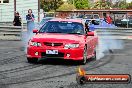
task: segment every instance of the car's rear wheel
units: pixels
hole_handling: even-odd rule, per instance
[[[38,62],[38,58],[27,58],[28,63],[37,63]]]
[[[87,63],[87,48],[85,46],[83,56],[83,60],[81,60],[81,64],[84,65]]]
[[[96,58],[96,49],[93,54],[95,55],[90,59],[95,60],[96,60],[97,56]]]
[[[95,55],[91,58],[91,60],[95,60],[93,61],[97,60],[97,55],[99,52],[99,46],[97,45],[95,49],[93,54]]]

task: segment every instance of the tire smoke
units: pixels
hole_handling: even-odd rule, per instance
[[[123,49],[124,48],[124,44],[123,40],[119,39],[121,40],[114,38],[116,37],[114,37],[109,33],[105,31],[101,33],[105,33],[108,35],[101,36],[103,35],[99,35],[99,41],[98,39],[99,43],[97,47],[97,60],[98,60],[104,57],[106,53],[109,54],[109,53],[113,53],[113,50],[118,49]]]

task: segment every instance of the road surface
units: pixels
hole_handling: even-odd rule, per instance
[[[51,61],[44,60],[37,64],[29,64],[26,59],[25,54],[25,53],[23,50],[22,42],[20,41],[2,41],[1,39],[0,44],[0,88],[130,88],[132,87],[132,83],[128,84],[92,84],[78,85],[76,82],[76,77],[77,69],[79,66],[77,63],[69,61],[63,61],[49,60]],[[92,74],[128,74],[132,75],[132,41],[128,40],[124,40],[124,49],[118,50],[114,50],[114,53],[107,53],[102,59],[95,61],[89,61],[86,65],[82,65],[82,66],[86,71],[87,73]]]

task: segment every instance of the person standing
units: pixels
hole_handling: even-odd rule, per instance
[[[19,16],[19,12],[16,12],[15,15],[15,17],[13,21],[13,25],[16,26],[21,26],[21,17]]]
[[[35,27],[35,22],[34,24],[35,17],[32,12],[32,9],[30,9],[29,8],[28,13],[26,16],[27,24],[27,29],[29,35]]]
[[[107,14],[106,19],[106,20],[108,24],[112,24],[112,19],[109,14]]]

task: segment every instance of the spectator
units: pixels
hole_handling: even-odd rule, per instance
[[[104,15],[103,18],[104,18],[103,21],[105,21],[107,24],[106,15]]]
[[[27,16],[26,14],[27,26],[27,28],[29,35],[35,27],[35,26],[34,22],[35,18],[33,14],[31,9],[29,9],[28,12]]]
[[[17,12],[16,11],[15,16],[13,23],[14,26],[21,26],[21,17],[19,16],[19,12]]]
[[[112,24],[112,19],[109,14],[107,14],[106,19],[106,20],[108,24]]]

